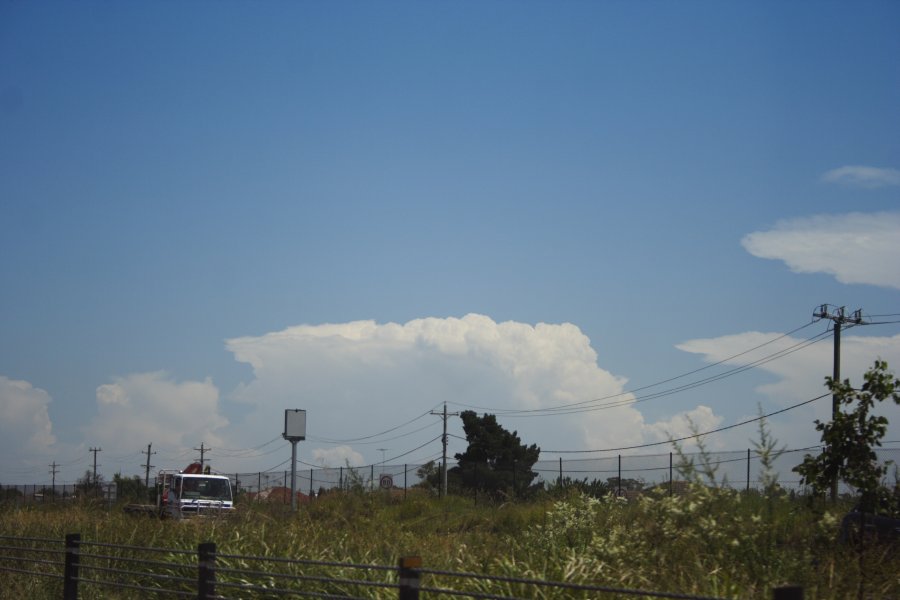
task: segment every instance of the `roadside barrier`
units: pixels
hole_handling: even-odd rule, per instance
[[[725,599],[669,592],[638,590],[485,574],[457,572],[424,568],[420,557],[401,557],[396,566],[346,563],[219,553],[214,542],[200,543],[195,551],[169,548],[154,548],[86,541],[76,532],[63,539],[0,536],[0,573],[6,573],[7,587],[15,590],[16,578],[29,578],[28,588],[33,590],[45,581],[46,597],[61,597],[65,600],[77,600],[80,594],[90,597],[102,597],[110,590],[202,599],[305,597],[355,599],[396,597],[400,600],[453,597],[498,600],[517,600],[521,598],[660,598],[690,600],[721,600]],[[773,589],[772,600],[803,600],[803,589],[796,586]]]

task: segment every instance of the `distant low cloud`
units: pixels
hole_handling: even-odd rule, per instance
[[[135,451],[151,441],[157,448],[184,450],[199,446],[203,442],[208,447],[221,447],[222,441],[217,432],[229,422],[219,413],[219,391],[210,380],[177,382],[163,372],[132,374],[117,378],[111,383],[99,386],[96,391],[97,414],[85,429],[85,437],[111,454]],[[192,460],[186,456],[179,464],[161,466],[182,468]]]
[[[900,289],[900,223],[900,212],[883,212],[867,214],[824,215],[778,222],[772,230],[752,233],[744,237],[741,243],[746,250],[757,257],[784,261],[792,271],[800,273],[825,273],[833,275],[838,281],[848,284],[866,284]]]
[[[822,176],[822,180],[829,183],[838,183],[851,186],[867,188],[878,188],[890,186],[900,186],[900,170],[889,168],[881,168],[865,166],[843,166],[827,172]]]
[[[678,439],[694,435],[695,433],[716,430],[723,422],[722,417],[715,414],[710,407],[699,405],[693,410],[672,416],[672,417],[647,426],[646,433],[649,441],[666,441]],[[694,440],[685,440],[679,444],[685,448],[695,445]],[[715,446],[721,449],[721,442]],[[709,445],[707,449],[713,449]]]
[[[335,467],[345,460],[380,463],[384,454],[390,464],[423,461],[440,455],[441,418],[427,413],[448,402],[451,413],[470,408],[495,414],[505,428],[516,431],[525,443],[535,443],[545,449],[594,449],[639,444],[650,437],[656,442],[660,426],[648,425],[635,406],[623,406],[597,411],[536,418],[505,416],[507,410],[533,410],[613,396],[618,402],[632,397],[623,393],[626,380],[602,369],[590,340],[573,324],[496,322],[485,315],[470,314],[460,318],[423,318],[400,324],[369,321],[297,326],[255,337],[228,339],[227,346],[237,360],[253,366],[254,379],[236,391],[232,399],[246,405],[250,412],[229,434],[247,436],[247,445],[279,430],[285,408],[307,408],[307,440],[300,445],[302,455]],[[449,422],[450,456],[466,447],[458,417]],[[372,440],[366,437],[410,420],[414,423]]]
[[[756,391],[776,406],[787,407],[826,394],[825,377],[832,374],[833,347],[828,336],[822,341],[796,351],[806,338],[782,337],[777,333],[748,332],[721,337],[689,340],[676,346],[679,350],[701,355],[706,362],[715,363],[744,352],[728,362],[728,366],[737,367],[750,365],[777,353],[785,353],[782,357],[759,364],[758,369],[773,376],[773,381],[759,386]],[[900,367],[900,335],[888,337],[866,337],[844,333],[841,343],[841,375],[855,384],[861,384],[863,373],[871,367],[876,359],[886,360],[895,371]],[[813,419],[830,420],[831,400],[824,399],[780,416],[772,427],[778,439],[794,448],[818,443],[819,435],[811,426]],[[887,401],[879,410],[887,415],[894,428],[889,439],[896,439],[900,431],[900,407]],[[747,414],[751,419],[755,415],[753,407],[748,407]],[[824,325],[810,332],[810,337],[823,330]],[[747,348],[760,348],[752,353],[745,353]],[[745,437],[747,432],[738,432]]]
[[[364,464],[363,456],[348,446],[344,445],[326,449],[318,448],[314,450],[312,454],[314,463],[324,467],[358,466]]]
[[[56,441],[48,411],[48,407],[52,401],[50,396],[46,391],[34,387],[26,381],[12,379],[0,375],[0,452],[4,458],[2,462],[13,465],[14,457],[19,457],[28,462],[40,461],[42,465],[51,447]]]

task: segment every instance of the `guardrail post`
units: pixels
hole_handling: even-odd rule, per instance
[[[412,557],[401,557],[399,561],[399,600],[419,600],[420,574],[418,570],[422,565],[422,559],[417,555]]]
[[[209,600],[216,597],[216,592],[215,588],[216,580],[215,570],[216,556],[216,545],[213,541],[199,544],[198,549],[198,600]]]
[[[804,588],[800,586],[784,586],[773,589],[773,600],[803,600],[804,596]]]
[[[80,558],[79,556],[80,540],[80,533],[74,533],[65,535],[65,551],[64,572],[63,595],[63,600],[77,600],[78,596],[78,582]]]

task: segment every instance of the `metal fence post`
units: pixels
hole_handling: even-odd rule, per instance
[[[80,540],[80,533],[74,533],[65,535],[65,552],[64,573],[63,596],[64,600],[77,600],[78,596],[78,582],[80,558],[79,556]]]
[[[800,586],[782,586],[773,589],[773,594],[772,596],[773,600],[803,600],[804,596],[804,588]]]
[[[198,549],[198,600],[209,600],[217,597],[215,586],[216,582],[215,566],[216,560],[216,545],[213,541],[199,544]]]
[[[414,556],[412,557],[401,557],[399,561],[399,600],[419,600],[420,574],[418,570],[422,565],[422,557]]]

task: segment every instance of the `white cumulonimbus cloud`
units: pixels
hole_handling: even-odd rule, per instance
[[[900,170],[889,168],[880,168],[867,166],[851,165],[830,170],[822,176],[822,180],[829,183],[838,183],[857,187],[870,188],[876,188],[900,185]]]
[[[800,273],[826,273],[832,275],[843,284],[867,284],[900,289],[900,228],[900,211],[865,214],[824,215],[778,222],[772,230],[751,233],[743,238],[741,243],[746,250],[757,257],[784,261],[792,271]]]
[[[48,410],[52,400],[46,391],[34,387],[26,381],[12,379],[0,375],[0,451],[4,457],[3,464],[9,466],[14,470],[4,475],[7,482],[14,475],[17,467],[26,467],[40,464],[43,469],[47,457],[56,441]]]
[[[97,414],[84,430],[85,438],[92,444],[103,447],[108,456],[118,453],[133,452],[152,442],[156,447],[170,452],[193,448],[203,443],[208,447],[222,446],[222,440],[217,433],[229,423],[220,413],[218,388],[209,380],[176,382],[163,372],[133,374],[116,378],[111,383],[99,386],[96,392]],[[188,457],[181,460],[186,464],[162,465],[180,468],[192,461]]]
[[[234,400],[249,405],[250,413],[228,433],[260,438],[280,432],[284,408],[307,409],[307,440],[301,443],[301,453],[329,466],[339,466],[356,451],[372,463],[420,462],[440,455],[441,418],[428,412],[440,412],[445,401],[451,413],[467,409],[495,414],[506,429],[516,431],[525,444],[535,443],[545,449],[597,449],[639,444],[649,437],[656,442],[661,426],[648,426],[635,406],[619,406],[605,410],[555,416],[513,417],[505,411],[535,410],[614,396],[616,403],[632,397],[623,393],[626,380],[601,368],[590,340],[573,324],[497,322],[484,315],[470,314],[462,318],[423,318],[400,324],[369,321],[297,326],[259,336],[230,339],[226,345],[238,361],[251,365],[255,379],[235,391]],[[450,456],[466,447],[458,418],[450,421]],[[408,421],[412,422],[393,431],[387,431]]]

